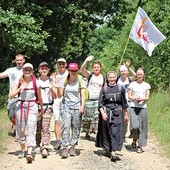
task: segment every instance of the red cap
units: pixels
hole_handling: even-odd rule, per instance
[[[78,64],[76,63],[69,63],[68,68],[68,70],[78,71],[79,69]]]

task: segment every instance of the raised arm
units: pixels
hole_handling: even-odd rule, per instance
[[[126,65],[126,67],[129,71],[131,75],[130,79],[133,81],[135,80],[136,76],[136,72],[130,67],[131,63],[131,61],[130,60],[126,60],[125,67]]]
[[[87,57],[81,66],[80,69],[83,75],[87,78],[89,77],[90,73],[91,72],[86,69],[88,62],[92,61],[94,57],[94,56],[91,55]]]

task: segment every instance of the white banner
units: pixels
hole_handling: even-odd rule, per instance
[[[162,42],[166,38],[158,29],[151,21],[143,9],[139,7],[133,24],[129,37],[146,50],[149,56],[153,55],[152,54],[152,52],[156,46]]]

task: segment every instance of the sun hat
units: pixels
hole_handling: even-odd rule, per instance
[[[49,67],[48,63],[46,62],[41,62],[39,65],[39,67],[44,66],[48,66]]]
[[[65,62],[66,64],[66,60],[64,58],[60,58],[57,60],[57,64],[59,62]]]
[[[125,65],[121,65],[120,67],[120,71],[128,71],[128,69]]]
[[[73,71],[78,71],[79,69],[78,64],[76,63],[69,63],[68,68],[68,70]]]
[[[27,68],[28,67],[32,69],[33,69],[33,65],[30,63],[25,63],[23,66],[23,68]]]

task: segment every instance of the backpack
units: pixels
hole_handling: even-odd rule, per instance
[[[87,81],[87,87],[89,83],[94,73],[95,72],[91,72]],[[105,83],[105,76],[103,76],[103,87]]]
[[[92,72],[91,72],[87,81],[87,87],[88,87],[90,81],[94,73]],[[85,91],[85,95],[87,99],[86,99],[87,101],[89,97],[89,93],[88,88],[86,88]],[[105,84],[105,76],[103,76],[103,85],[102,86],[106,85]]]
[[[36,76],[34,75],[32,75],[33,86],[34,92],[35,90],[36,102],[38,102],[38,98],[37,89],[36,80]],[[21,82],[19,80],[18,89],[21,85]],[[18,97],[20,94],[19,92]],[[29,89],[24,89],[27,90]]]
[[[79,86],[79,91],[80,93],[80,89],[83,79],[84,78],[80,75],[77,75]],[[85,101],[88,100],[88,90],[86,86],[85,91]],[[65,79],[64,82],[64,90],[67,84],[67,79]]]
[[[36,76],[34,75],[32,75],[33,84],[33,88],[35,92],[36,100],[34,101],[38,102],[38,96],[37,91],[36,80]],[[16,121],[15,114],[14,114],[11,119],[11,121],[15,126]],[[21,85],[21,83],[19,79],[18,89]],[[21,93],[18,93],[18,98],[20,94]]]

